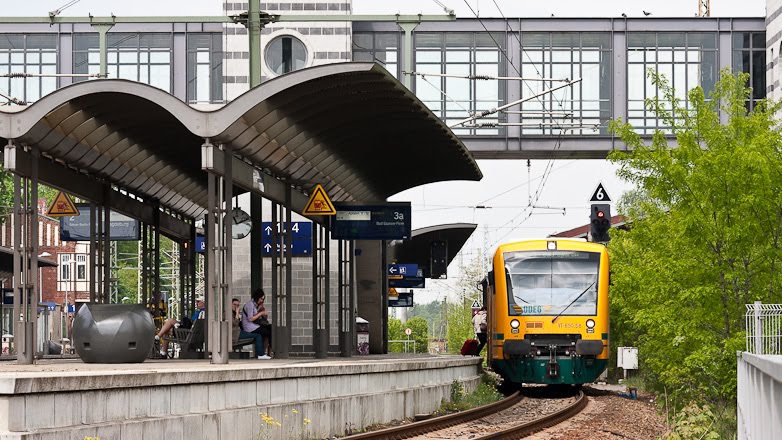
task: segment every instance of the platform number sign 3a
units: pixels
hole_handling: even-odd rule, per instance
[[[592,202],[600,202],[604,203],[606,202],[610,202],[611,200],[605,189],[600,182],[591,197],[589,201]]]

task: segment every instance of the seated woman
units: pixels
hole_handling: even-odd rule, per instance
[[[160,354],[163,358],[168,356],[168,339],[173,328],[178,327],[182,322],[170,317],[163,324],[159,332],[155,336],[155,340],[160,342]],[[191,319],[191,323],[200,318],[202,313],[204,310],[204,304],[203,300],[196,300],[196,309]]]
[[[242,317],[240,338],[254,338],[256,343],[256,352],[257,358],[262,360],[271,359],[270,353],[271,339],[271,325],[268,319],[269,311],[264,307],[265,298],[265,294],[262,289],[258,289],[252,293],[251,298],[244,306],[242,310]]]
[[[232,336],[234,343],[241,339],[252,339],[256,347],[256,353],[258,353],[258,347],[263,347],[263,336],[258,333],[250,333],[243,331],[241,321],[242,323],[242,309],[240,301],[238,298],[232,298],[232,316],[233,320],[232,327]]]

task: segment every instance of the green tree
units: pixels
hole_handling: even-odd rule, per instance
[[[6,216],[11,213],[13,205],[14,183],[13,175],[5,170],[2,163],[2,159],[0,156],[0,223],[5,221]],[[43,184],[39,184],[38,195],[40,199],[46,200],[47,206],[53,200],[58,191]]]
[[[447,334],[448,352],[454,354],[458,355],[465,340],[474,338],[474,334],[472,322],[472,311],[471,306],[472,302],[469,298],[465,298],[458,301],[447,304],[448,312],[448,330]]]
[[[708,100],[700,87],[688,92],[686,107],[677,98],[665,77],[649,74],[660,91],[659,97],[646,102],[676,138],[676,147],[669,145],[669,139],[661,130],[654,134],[651,145],[645,145],[630,125],[619,120],[612,122],[610,130],[621,137],[632,152],[613,152],[608,158],[619,165],[619,176],[636,184],[639,191],[623,204],[624,213],[633,225],[629,231],[613,231],[609,249],[612,262],[612,345],[638,345],[641,365],[649,383],[681,400],[698,399],[716,403],[732,402],[736,395],[736,350],[744,349],[744,305],[753,301],[778,302],[782,301],[780,272],[782,229],[782,143],[774,115],[780,106],[760,101],[752,112],[747,112],[745,104],[750,95],[745,74],[732,75],[724,70]],[[727,117],[727,123],[720,123],[720,109]]]
[[[419,317],[413,317],[407,321],[404,325],[405,328],[410,328],[412,332],[409,339],[415,340],[415,351],[418,353],[427,353],[428,349],[429,333],[427,320]],[[404,338],[407,338],[406,334]]]
[[[429,337],[427,321],[423,318],[419,317],[413,317],[403,324],[399,319],[393,318],[389,318],[388,323],[388,336],[389,340],[403,341],[408,340],[415,341],[415,351],[418,353],[424,353],[428,352],[428,345]],[[389,352],[404,352],[405,344],[398,342],[389,343]],[[409,336],[404,333],[407,328],[411,328],[411,335]],[[413,344],[408,344],[408,350],[413,350]]]
[[[417,304],[412,308],[410,310],[410,317],[421,317],[427,321],[431,339],[436,339],[443,338],[445,334],[445,330],[446,326],[441,302],[437,301],[435,301],[425,304]]]
[[[6,216],[11,212],[13,205],[13,179],[11,175],[2,168],[0,168],[0,222],[5,221]]]

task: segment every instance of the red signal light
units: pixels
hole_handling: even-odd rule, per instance
[[[604,219],[604,212],[602,211],[598,211],[597,213],[597,217],[602,219],[603,217]]]

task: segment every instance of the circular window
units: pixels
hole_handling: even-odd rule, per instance
[[[266,64],[270,70],[279,75],[291,72],[306,67],[307,61],[307,50],[303,42],[293,36],[285,35],[274,39],[266,46],[265,56]]]

